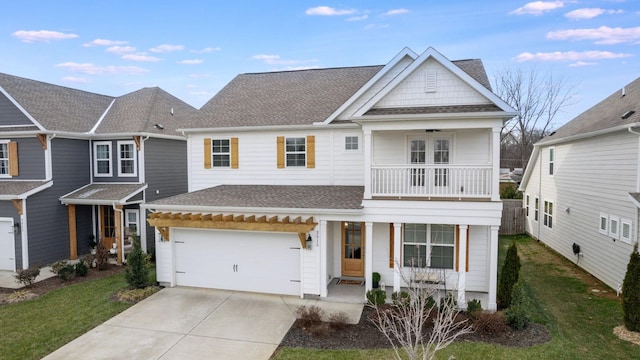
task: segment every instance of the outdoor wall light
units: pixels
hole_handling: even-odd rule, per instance
[[[18,222],[19,223],[14,223],[13,227],[14,233],[19,234],[20,232],[20,223]]]
[[[312,248],[312,241],[313,241],[311,236],[309,233],[306,240],[306,248],[307,250],[311,250]]]

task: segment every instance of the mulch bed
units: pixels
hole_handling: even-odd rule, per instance
[[[375,311],[365,306],[358,325],[347,325],[342,329],[328,331],[326,335],[322,336],[313,335],[303,328],[301,320],[297,320],[281,342],[279,347],[299,347],[323,349],[370,349],[391,348],[390,343],[376,327],[370,319],[370,314]],[[512,347],[525,347],[545,343],[551,340],[551,336],[547,328],[539,324],[531,323],[527,328],[518,331],[510,328],[499,334],[484,334],[477,331],[462,337],[456,341],[475,342],[483,342]]]

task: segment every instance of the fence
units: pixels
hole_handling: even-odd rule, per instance
[[[500,235],[510,235],[523,234],[525,231],[525,210],[522,205],[522,199],[504,199],[503,202],[501,225],[499,232]]]

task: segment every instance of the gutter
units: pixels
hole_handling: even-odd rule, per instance
[[[329,129],[342,128],[352,129],[360,128],[360,126],[354,123],[352,124],[329,124],[329,125],[322,123],[316,122],[311,125],[277,125],[255,126],[231,127],[197,128],[180,128],[175,130],[184,134],[194,133],[211,132],[244,132],[260,130],[263,131],[298,130],[316,130],[321,127]]]
[[[325,209],[303,208],[267,208],[245,207],[230,207],[210,206],[176,205],[152,204],[147,203],[141,205],[140,208],[154,212],[161,211],[184,212],[196,212],[194,211],[212,213],[250,213],[273,214],[279,214],[288,213],[317,215],[318,214],[343,215],[360,215],[363,213],[362,209]]]

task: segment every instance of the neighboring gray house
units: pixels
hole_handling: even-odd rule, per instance
[[[640,77],[561,127],[554,133],[535,144],[528,166],[524,174],[520,188],[524,193],[524,205],[526,209],[526,231],[601,280],[616,290],[622,285],[633,244],[638,241],[638,210],[640,206]]]
[[[75,257],[89,251],[91,235],[111,248],[120,263],[131,231],[140,234],[144,247],[150,238],[152,244],[154,233],[148,226],[140,226],[146,215],[140,213],[139,204],[186,191],[186,140],[174,130],[196,113],[196,109],[158,88],[145,88],[120,97],[105,96],[0,73],[0,235],[0,270],[15,270]]]

